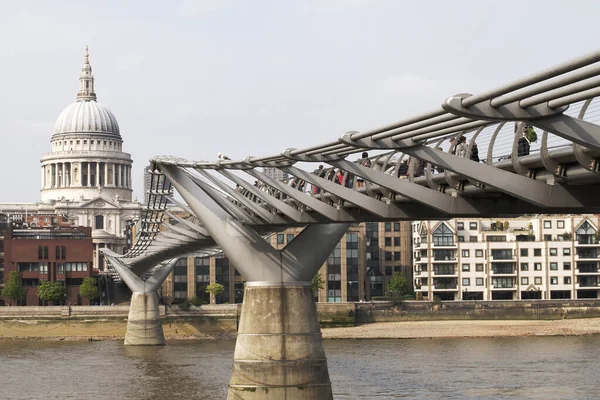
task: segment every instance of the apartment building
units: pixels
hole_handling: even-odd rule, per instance
[[[600,298],[600,247],[599,218],[594,215],[541,215],[509,219],[455,219],[447,221],[420,221],[412,223],[414,283],[416,294],[426,300],[485,300],[555,299]]]
[[[402,272],[408,281],[412,283],[411,238],[411,227],[409,222],[380,222],[356,224],[351,226],[319,271],[323,288],[318,291],[316,300],[322,302],[354,302],[384,295],[393,272]],[[163,286],[163,296],[171,297],[176,301],[195,296],[206,302],[226,303],[243,302],[244,279],[223,254],[212,257],[193,257],[181,258],[177,263],[172,274],[168,277]],[[273,234],[268,239],[273,247],[282,249],[302,232],[302,228],[291,228]],[[207,285],[215,282],[223,284],[226,290],[216,298],[205,291]]]

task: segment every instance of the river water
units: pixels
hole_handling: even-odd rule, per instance
[[[600,399],[598,380],[600,353],[600,337],[540,337],[534,338],[380,340],[328,340],[324,342],[328,358],[330,375],[335,399],[498,399]],[[165,347],[126,347],[118,341],[91,342],[60,342],[0,341],[0,399],[225,399],[234,347],[234,341],[170,341]]]

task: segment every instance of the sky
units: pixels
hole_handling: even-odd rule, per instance
[[[439,108],[444,99],[458,93],[478,93],[598,49],[600,2],[533,1],[431,1],[337,0],[270,1],[256,0],[108,1],[0,1],[0,149],[0,178],[4,183],[0,202],[38,201],[40,197],[40,157],[49,150],[55,120],[65,107],[75,101],[85,48],[88,44],[98,101],[108,107],[118,119],[126,153],[132,154],[134,195],[142,199],[142,169],[154,155],[172,155],[193,160],[215,160],[219,151],[234,159],[278,154],[286,148],[301,148],[336,140],[343,132],[367,130]]]

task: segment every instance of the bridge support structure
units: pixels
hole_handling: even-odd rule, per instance
[[[108,249],[101,249],[106,257],[117,271],[131,290],[132,294],[124,344],[127,345],[165,345],[165,339],[162,324],[160,317],[158,291],[163,282],[172,270],[177,260],[177,259],[170,260],[157,267],[151,277],[145,280],[137,275],[120,259]]]
[[[247,281],[245,291],[227,399],[333,399],[332,391],[316,308],[310,282],[347,230],[350,224],[335,224],[309,225],[282,250],[275,249],[257,232],[230,216],[227,203],[214,201],[222,197],[216,190],[204,182],[192,178],[183,170],[173,165],[161,165],[161,169],[239,272]]]

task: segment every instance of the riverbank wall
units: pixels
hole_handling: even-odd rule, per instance
[[[384,322],[463,320],[552,320],[600,317],[600,299],[582,300],[491,301],[469,301],[443,302],[408,301],[396,302],[388,301],[349,303],[318,303],[317,308],[322,328],[335,327],[346,327]],[[113,306],[86,306],[0,307],[0,338],[42,338],[91,339],[122,338],[125,333],[129,307],[125,305]],[[204,305],[183,310],[176,306],[171,308],[159,307],[166,338],[233,338],[237,330],[241,308],[240,304],[226,305]]]

